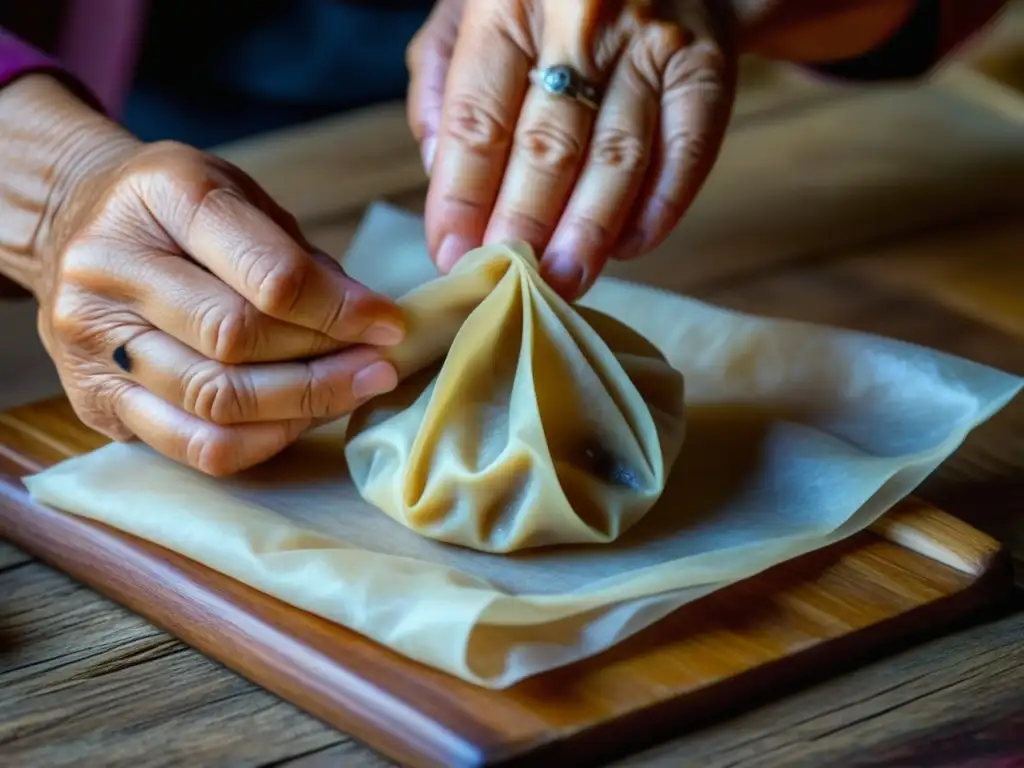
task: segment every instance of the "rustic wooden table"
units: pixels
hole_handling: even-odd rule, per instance
[[[666,247],[627,273],[636,280],[659,283],[735,309],[831,323],[917,342],[1024,374],[1024,101],[1017,94],[958,66],[920,91],[862,91],[831,88],[782,73],[751,73],[722,163],[691,215]],[[0,763],[6,766],[367,766],[388,764],[351,740],[199,655],[150,624],[0,541]],[[1024,754],[1024,605],[785,697],[626,761],[631,765],[773,766],[778,765],[1011,765],[1010,754]],[[414,208],[421,206],[424,180],[398,105],[223,150],[246,167],[303,221],[313,240],[330,250],[342,249],[367,201],[381,197]],[[977,432],[920,492],[925,498],[1005,541],[1018,556],[1024,555],[1024,402],[1019,399]]]

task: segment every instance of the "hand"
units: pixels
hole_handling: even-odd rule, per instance
[[[396,372],[374,345],[396,344],[404,333],[403,318],[395,305],[346,277],[337,264],[305,242],[293,218],[278,207],[254,181],[226,162],[177,144],[141,145],[133,141],[104,165],[71,184],[67,196],[58,203],[40,250],[45,269],[36,289],[40,304],[40,332],[77,414],[90,426],[116,440],[140,439],[162,453],[212,475],[227,475],[268,459],[291,443],[315,420],[339,417],[363,401],[396,386]]]
[[[736,65],[720,9],[729,5],[712,0],[689,0],[662,4],[649,0],[441,0],[409,48],[409,119],[431,178],[426,210],[427,239],[438,267],[446,272],[465,252],[486,242],[525,239],[541,256],[542,271],[549,282],[567,298],[575,298],[590,286],[609,258],[630,259],[650,251],[666,237],[694,199],[717,155],[732,108]],[[532,68],[568,64],[605,91],[596,111],[574,100],[552,96],[529,81]]]

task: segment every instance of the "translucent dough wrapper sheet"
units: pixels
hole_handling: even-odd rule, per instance
[[[864,529],[913,489],[961,444],[967,434],[1015,397],[1022,379],[952,356],[884,338],[726,311],[691,299],[611,279],[601,279],[581,303],[615,318],[654,343],[686,380],[686,440],[660,500],[640,521],[612,543],[532,549],[504,555],[473,551],[420,536],[361,499],[344,468],[344,422],[311,433],[294,450],[249,474],[226,481],[203,477],[136,444],[112,444],[25,480],[36,500],[113,526],[171,549],[284,601],[357,631],[400,653],[482,686],[498,688],[603,651],[694,599]],[[427,256],[421,220],[383,205],[372,208],[343,263],[352,276],[396,298],[438,276]]]

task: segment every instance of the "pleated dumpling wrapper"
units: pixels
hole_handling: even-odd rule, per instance
[[[660,497],[684,439],[683,378],[651,343],[609,315],[567,303],[542,280],[532,250],[525,244],[483,246],[465,255],[450,272],[408,292],[397,301],[406,313],[408,332],[404,343],[388,351],[403,380],[398,389],[361,407],[350,416],[345,453],[353,480],[363,498],[423,537],[496,554],[555,544],[596,544],[612,542],[641,519]]]

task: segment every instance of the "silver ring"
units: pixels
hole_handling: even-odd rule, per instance
[[[553,96],[572,99],[592,109],[597,110],[599,106],[600,90],[598,86],[588,80],[578,71],[567,65],[558,65],[540,69],[534,69],[530,74],[531,81]]]

